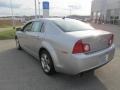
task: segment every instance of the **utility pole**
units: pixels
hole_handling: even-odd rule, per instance
[[[10,5],[12,18],[12,24],[14,30],[15,28],[14,16],[13,11],[12,0],[10,0]]]
[[[40,4],[39,0],[38,1],[38,5],[39,15],[39,19],[40,17]]]
[[[37,19],[37,9],[36,0],[35,1],[35,19]]]

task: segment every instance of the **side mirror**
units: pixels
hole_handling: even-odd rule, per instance
[[[16,28],[16,31],[22,31],[22,29],[23,28],[20,27]]]

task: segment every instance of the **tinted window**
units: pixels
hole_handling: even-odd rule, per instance
[[[61,20],[54,20],[53,22],[60,28],[65,32],[71,32],[75,31],[88,30],[94,29],[94,28],[87,24],[77,20],[69,19],[63,19]]]
[[[34,22],[32,27],[32,31],[35,32],[40,32],[41,28],[43,24],[44,23],[40,22],[36,21],[38,22]]]
[[[24,28],[24,31],[31,31],[32,26],[32,22],[28,23]]]

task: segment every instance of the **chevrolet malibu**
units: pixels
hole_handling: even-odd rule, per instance
[[[44,72],[49,75],[53,74],[56,72],[60,72],[68,74],[75,75],[89,70],[93,70],[106,64],[113,59],[114,55],[115,47],[113,43],[113,34],[109,32],[101,30],[96,30],[91,26],[90,25],[77,20],[65,18],[64,19],[56,18],[47,18],[45,19],[38,19],[32,20],[30,21],[21,28],[17,28],[16,31],[16,35],[15,37],[17,49],[23,49],[30,54],[39,60],[41,64],[41,66]]]

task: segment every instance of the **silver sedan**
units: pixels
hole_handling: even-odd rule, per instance
[[[45,18],[47,19],[42,19],[32,20],[30,21],[21,28],[17,28],[16,33],[15,39],[16,41],[16,45],[18,49],[23,49],[32,55],[40,61],[43,70],[46,74],[50,75],[55,73],[56,72],[60,72],[75,75],[80,73],[86,71],[100,67],[106,64],[113,59],[114,55],[115,47],[113,43],[113,39],[114,37],[112,33],[106,31],[100,30],[96,30],[88,24],[82,22],[77,20],[65,18],[64,19],[56,18]]]

